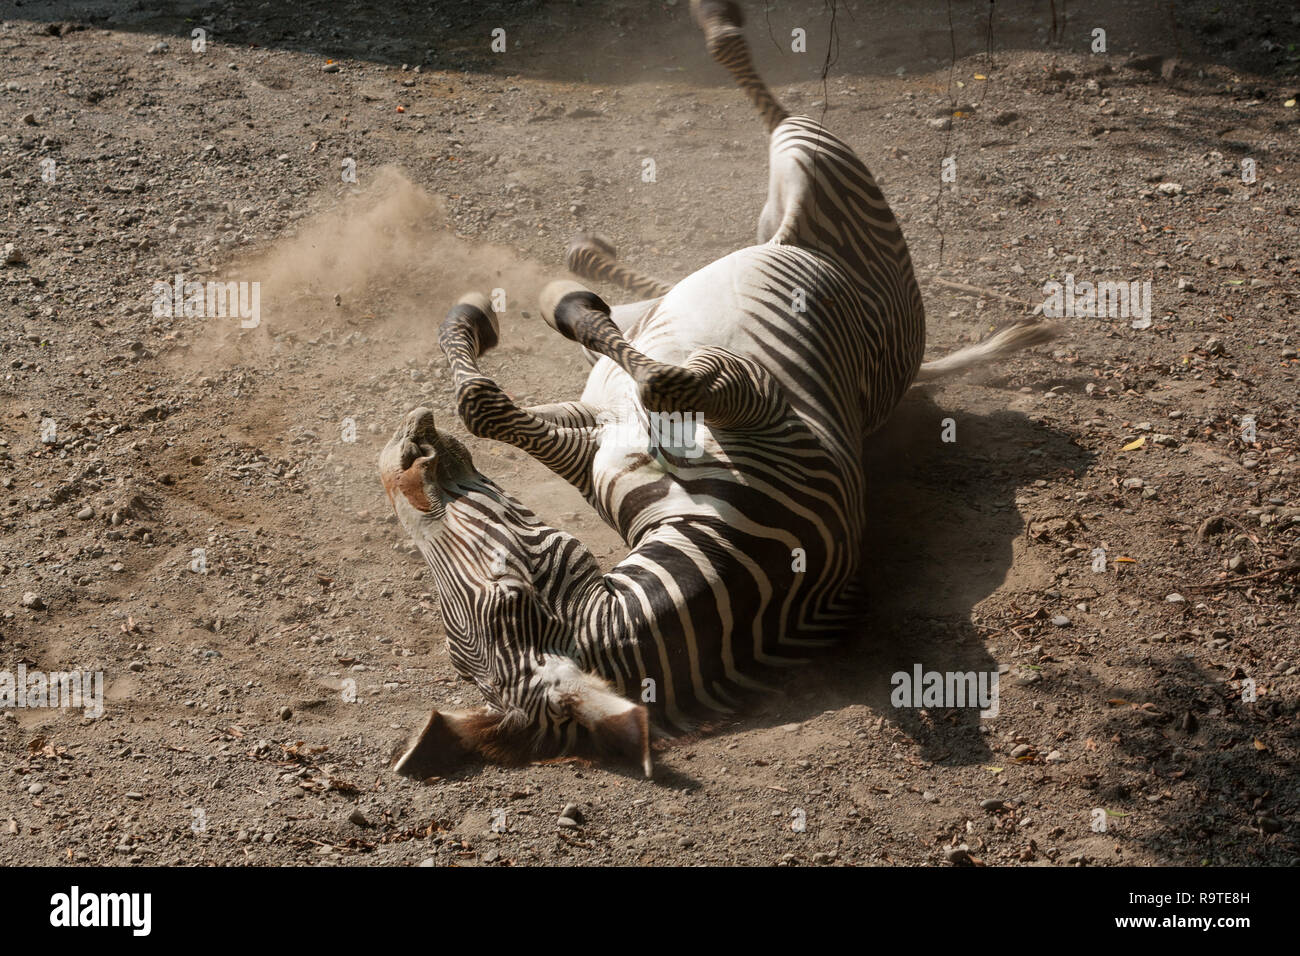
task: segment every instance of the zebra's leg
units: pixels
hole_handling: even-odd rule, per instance
[[[524,409],[508,397],[496,382],[481,373],[477,358],[498,342],[497,319],[486,296],[472,292],[454,305],[440,328],[439,343],[452,369],[459,415],[471,434],[510,444],[526,452],[587,495],[590,491],[591,464],[595,451],[596,411],[581,401]]]
[[[770,133],[789,115],[776,99],[754,69],[748,47],[742,33],[743,17],[739,5],[731,0],[691,0],[692,13],[697,23],[704,32],[708,50],[713,59],[728,70],[740,88],[759,110]]]
[[[587,281],[609,282],[645,299],[657,298],[667,294],[672,288],[671,284],[636,271],[619,263],[614,247],[600,236],[592,234],[578,234],[570,243],[566,251],[566,266],[574,274]]]
[[[544,318],[552,328],[591,351],[611,359],[637,382],[642,403],[648,412],[696,412],[703,415],[707,423],[716,427],[738,429],[760,428],[784,419],[789,407],[779,385],[759,364],[721,348],[706,347],[695,352],[683,367],[656,361],[634,348],[611,318],[608,304],[577,283],[561,280],[550,283],[542,292],[540,308]]]

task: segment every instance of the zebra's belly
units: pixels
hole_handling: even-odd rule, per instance
[[[630,542],[636,542],[644,532],[669,520],[692,516],[709,517],[726,511],[728,504],[715,493],[691,489],[718,488],[736,481],[737,470],[706,424],[692,412],[662,415],[648,413],[641,407],[633,380],[608,359],[602,358],[593,370],[584,399],[601,408],[599,446],[592,464],[593,494],[604,517]]]
[[[767,244],[741,249],[711,263],[678,282],[629,334],[629,343],[655,360],[680,365],[693,352],[705,346],[721,347],[753,359],[771,369],[771,355],[758,346],[784,334],[818,335],[801,317],[818,311],[829,295],[842,294],[849,279],[827,258],[798,247]]]
[[[833,447],[855,456],[860,453],[861,440],[886,418],[913,380],[923,346],[923,313],[909,292],[913,285],[881,263],[868,291],[856,284],[833,259],[800,247],[769,243],[740,250],[709,264],[680,282],[626,332],[632,345],[655,360],[679,365],[703,346],[721,347],[761,364],[781,386],[800,417]],[[615,398],[607,377],[593,372],[585,399],[599,405]]]

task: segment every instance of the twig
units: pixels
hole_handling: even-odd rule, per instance
[[[1239,583],[1257,579],[1279,573],[1285,574],[1300,571],[1300,562],[1294,562],[1245,575],[1241,575],[1231,579],[1207,584],[1189,585],[1187,589],[1196,590],[1209,590],[1233,586]]]
[[[1033,303],[990,289],[945,279],[934,277],[930,281],[943,287],[988,298],[994,298],[1031,309],[1036,307]]]

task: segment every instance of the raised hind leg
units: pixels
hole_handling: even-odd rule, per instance
[[[439,343],[452,369],[458,412],[470,433],[518,447],[589,496],[591,491],[591,463],[596,450],[597,410],[579,401],[524,408],[514,403],[495,381],[481,373],[477,358],[497,343],[498,325],[488,297],[475,293],[463,297],[450,311],[439,330]]]
[[[739,5],[731,0],[692,0],[691,5],[693,16],[705,35],[708,50],[713,59],[728,70],[738,85],[760,112],[770,134],[789,115],[754,69],[748,47],[742,33],[743,17]]]
[[[577,283],[562,280],[550,283],[541,294],[541,311],[549,326],[595,353],[610,358],[637,382],[641,402],[647,411],[665,413],[699,413],[712,428],[753,429],[777,423],[787,415],[789,407],[779,386],[763,366],[724,349],[708,347],[697,350],[683,366],[658,362],[634,348],[610,317],[610,308],[600,298]]]

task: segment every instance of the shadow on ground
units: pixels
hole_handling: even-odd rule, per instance
[[[92,0],[72,6],[61,0],[30,0],[14,7],[13,15],[57,36],[74,24],[173,37],[188,47],[193,29],[201,28],[214,46],[287,50],[342,61],[348,60],[600,84],[683,78],[694,84],[725,84],[726,76],[709,61],[690,18],[688,0],[669,4],[622,0],[568,2],[537,0],[478,0],[432,4],[403,0],[382,4],[325,0],[281,3],[252,0],[143,2],[126,7],[115,0]],[[1282,0],[1254,0],[1230,5],[1201,0],[1180,3],[1101,0],[1082,9],[1048,0],[1004,0],[996,5],[975,0],[922,0],[904,5],[813,0],[785,0],[778,4],[742,3],[759,68],[773,84],[817,79],[829,62],[831,76],[930,71],[959,58],[990,52],[1055,50],[1090,53],[1096,28],[1107,31],[1107,53],[1177,56],[1192,65],[1216,63],[1265,75],[1295,73],[1294,45],[1300,37],[1292,6]],[[495,30],[504,30],[504,51],[492,51]],[[795,29],[805,32],[806,52],[796,52]]]
[[[1091,455],[1074,444],[1069,435],[1008,410],[979,416],[939,406],[931,396],[915,389],[869,443],[866,559],[864,565],[868,609],[856,635],[825,658],[790,674],[785,700],[764,706],[762,715],[741,721],[744,726],[780,724],[810,719],[827,710],[861,704],[895,724],[919,745],[921,759],[944,765],[964,765],[989,760],[976,707],[944,709],[896,708],[891,701],[894,674],[922,665],[924,671],[991,673],[999,668],[972,622],[974,607],[1006,582],[1013,563],[1013,542],[1025,529],[1015,504],[1017,489],[1064,467],[1080,474],[1091,464]],[[952,416],[957,424],[959,441],[942,443],[943,420]]]

